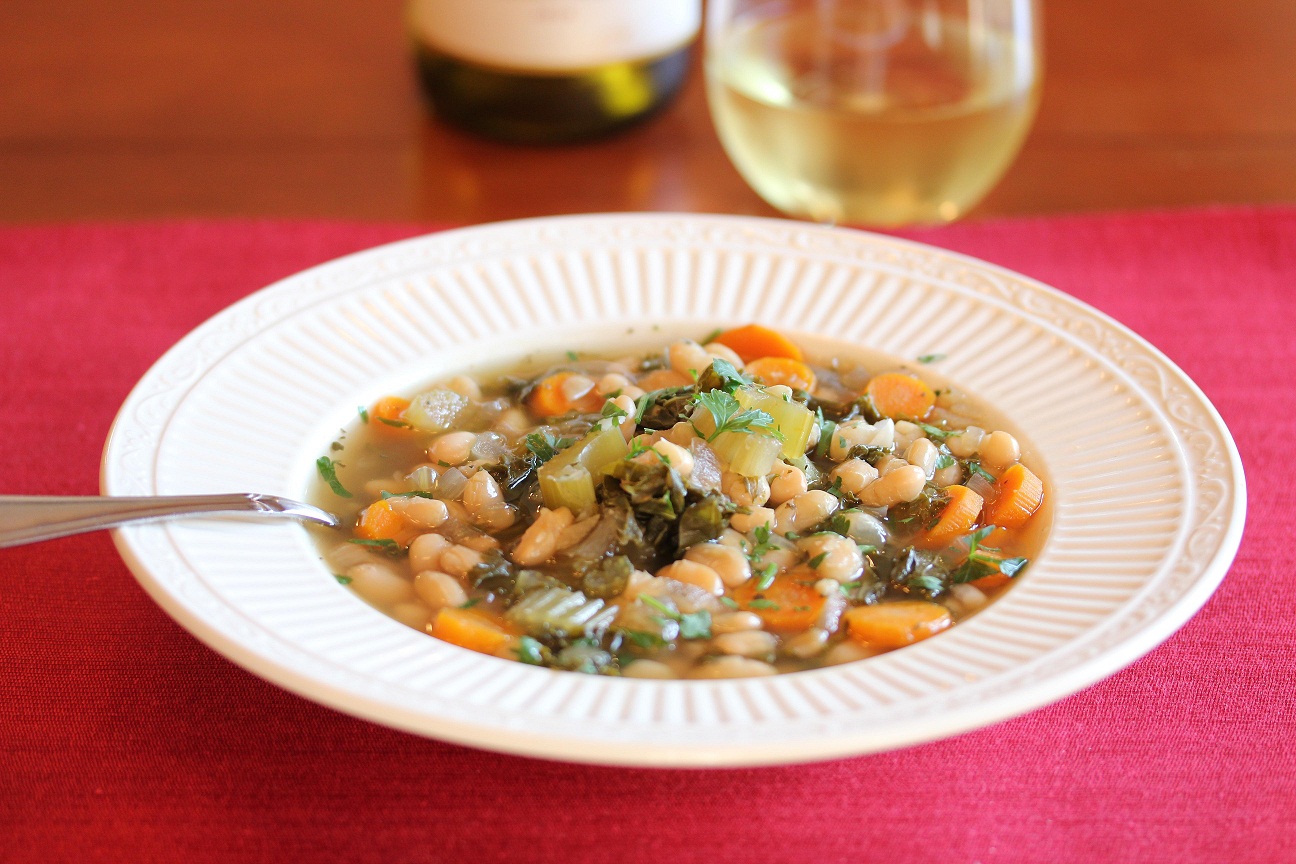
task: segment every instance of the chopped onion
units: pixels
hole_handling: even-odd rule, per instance
[[[433,491],[438,481],[437,471],[429,465],[421,465],[404,478],[410,485],[414,491],[427,492],[429,493]]]
[[[436,497],[446,500],[458,500],[467,484],[467,477],[457,468],[452,467],[445,470],[440,476],[437,482],[435,492]]]
[[[966,487],[981,497],[985,501],[991,500],[995,495],[994,485],[984,477],[978,473],[973,472],[971,476],[966,483]]]

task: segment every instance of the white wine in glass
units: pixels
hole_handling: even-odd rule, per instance
[[[1038,100],[1040,77],[1038,10],[1034,0],[710,0],[707,14],[706,75],[711,113],[724,149],[745,179],[769,203],[787,213],[820,221],[887,227],[948,222],[964,214],[984,196],[1009,166],[1030,127]]]

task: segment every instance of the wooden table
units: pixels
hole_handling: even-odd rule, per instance
[[[66,0],[5,0],[0,31],[0,221],[201,216],[334,217],[471,222],[581,211],[672,210],[774,215],[730,167],[710,126],[697,66],[681,99],[655,120],[616,138],[588,145],[546,149],[497,145],[454,132],[427,118],[414,83],[402,32],[400,0],[274,0],[135,0],[131,4]],[[1296,4],[1289,0],[1184,0],[1175,4],[1103,0],[1046,0],[1047,72],[1043,105],[1036,125],[1014,168],[972,217],[1296,199],[1296,76],[1290,67],[1296,38]]]

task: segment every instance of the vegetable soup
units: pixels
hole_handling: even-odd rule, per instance
[[[596,358],[569,353],[554,364],[501,374],[451,378],[406,398],[391,395],[359,410],[357,419],[319,460],[314,500],[352,523],[345,538],[321,539],[325,559],[338,580],[400,622],[467,649],[537,665],[586,673],[646,678],[712,678],[769,675],[858,660],[928,639],[976,612],[1021,576],[1040,547],[1047,520],[1046,489],[1015,437],[985,409],[926,373],[934,355],[909,364],[862,362],[852,357],[809,358],[795,341],[767,327],[748,325],[693,340],[677,340],[644,357]]]

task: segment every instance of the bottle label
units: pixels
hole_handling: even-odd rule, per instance
[[[409,22],[413,36],[431,48],[466,61],[508,69],[532,71],[573,71],[618,62],[640,60],[665,54],[683,46],[695,36],[700,26],[700,0],[470,0],[409,0]]]

